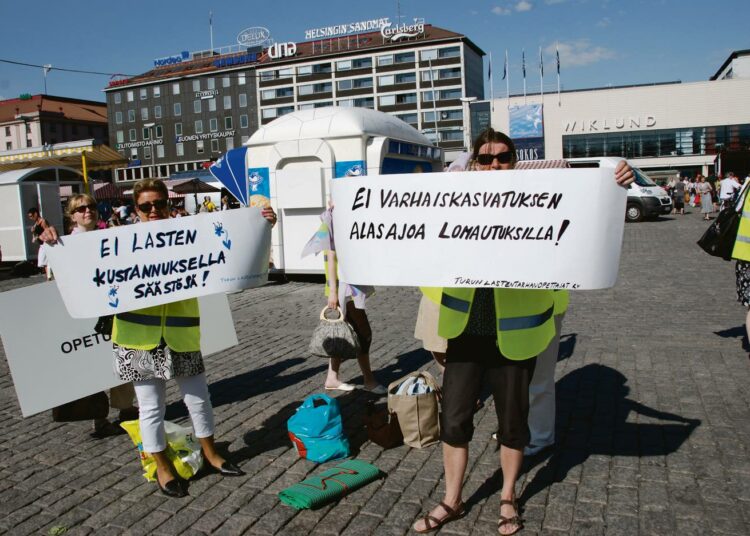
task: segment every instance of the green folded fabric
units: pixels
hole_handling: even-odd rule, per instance
[[[381,473],[377,466],[358,460],[349,460],[337,464],[318,475],[311,477],[280,492],[279,497],[282,502],[297,509],[314,509],[336,500],[352,491],[369,483],[380,477]]]

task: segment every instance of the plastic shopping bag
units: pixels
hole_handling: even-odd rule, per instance
[[[167,442],[166,454],[172,463],[177,474],[184,479],[188,479],[196,474],[204,464],[200,445],[190,428],[183,427],[169,421],[165,421],[165,431]],[[144,469],[144,476],[147,480],[152,482],[156,480],[156,463],[153,457],[144,451],[140,433],[139,420],[120,422],[121,427],[125,429],[138,450],[141,463]]]
[[[326,395],[316,394],[308,397],[288,421],[288,432],[291,440],[301,457],[320,463],[349,456],[349,443],[344,434],[342,420],[339,405],[336,399],[331,398]]]

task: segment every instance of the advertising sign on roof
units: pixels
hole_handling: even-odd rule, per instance
[[[424,22],[415,20],[414,24],[408,25],[403,23],[394,27],[389,23],[381,28],[381,35],[386,39],[392,41],[397,41],[406,38],[416,37],[425,33],[425,27]]]
[[[377,19],[366,20],[343,24],[305,30],[305,39],[327,38],[369,31],[380,30],[382,27],[391,25],[389,18],[381,18]]]
[[[190,60],[191,55],[189,51],[182,51],[179,55],[175,55],[156,59],[154,59],[154,67],[158,67],[175,64]]]
[[[240,32],[237,37],[238,44],[249,47],[263,45],[270,37],[270,31],[264,27],[250,27]]]

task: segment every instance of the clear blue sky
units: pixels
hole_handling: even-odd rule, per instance
[[[750,0],[530,0],[492,1],[400,0],[400,11],[406,22],[418,16],[435,25],[465,34],[487,53],[493,52],[494,96],[504,95],[506,83],[501,80],[505,49],[509,51],[511,92],[518,92],[522,86],[521,51],[526,50],[527,82],[529,91],[539,91],[539,47],[544,48],[545,86],[547,92],[556,86],[554,47],[559,42],[562,65],[562,87],[566,89],[679,80],[692,81],[708,79],[733,50],[750,48]],[[208,14],[213,10],[214,46],[233,44],[239,31],[252,26],[266,26],[277,41],[304,41],[304,29],[386,16],[395,22],[398,1],[325,0],[318,2],[291,0],[253,2],[234,0],[160,0],[116,2],[88,0],[21,2],[0,1],[0,58],[36,64],[116,73],[135,74],[147,71],[156,57],[209,48]],[[108,76],[78,75],[52,71],[48,77],[48,94],[102,100]],[[42,70],[0,63],[0,98],[43,92]]]

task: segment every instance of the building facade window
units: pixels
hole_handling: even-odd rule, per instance
[[[214,98],[212,98],[207,100],[208,104],[208,110],[211,112],[216,111],[216,99]]]
[[[225,138],[226,142],[225,141],[227,151],[232,150],[234,147],[234,140],[232,137],[229,137]]]
[[[144,127],[142,130],[142,139],[145,140],[149,140],[150,138],[150,128]]]
[[[161,145],[157,145],[156,148],[156,154],[157,158],[164,158],[165,154],[164,146],[163,144]]]
[[[115,123],[118,124],[122,124],[123,121],[122,112],[118,111],[116,112],[115,113]]]
[[[211,90],[215,89],[215,79],[213,78],[207,78],[206,81],[206,88],[207,90]]]
[[[238,104],[240,108],[246,108],[247,106],[247,94],[244,93],[240,93],[238,97]]]
[[[226,76],[222,78],[222,87],[225,88],[226,88],[230,87],[231,83],[231,78],[228,76]]]
[[[174,125],[175,135],[177,136],[181,136],[183,131],[182,130],[182,124],[180,123],[175,123]]]
[[[116,142],[119,143],[124,143],[124,131],[120,130],[119,129],[116,133]]]
[[[134,93],[132,90],[128,90],[126,94],[127,102],[133,102],[134,98]]]
[[[199,92],[200,90],[200,79],[194,79],[192,82],[192,87],[194,92]]]
[[[226,116],[224,119],[224,125],[226,130],[231,130],[233,127],[233,120],[231,116]]]
[[[223,97],[223,106],[224,110],[228,110],[232,108],[231,96],[227,95]]]
[[[163,138],[163,130],[162,125],[156,125],[155,128],[155,136],[158,140],[159,139]]]
[[[115,95],[113,96],[115,105],[116,104],[120,104],[122,100],[122,96],[121,93],[118,92],[113,94]]]
[[[238,76],[238,85],[245,85],[246,83],[246,74],[244,73],[239,73]]]
[[[129,129],[129,141],[133,142],[137,140],[136,130],[134,129]]]
[[[160,105],[156,105],[154,108],[154,118],[156,119],[160,119],[162,116],[162,109]]]
[[[175,104],[174,102],[173,108],[174,116],[177,117],[181,116],[181,103],[177,102]]]
[[[204,152],[204,141],[200,140],[196,141],[196,152],[199,154],[203,154]]]
[[[175,149],[177,157],[178,156],[184,156],[184,144],[181,142],[175,144]]]
[[[172,85],[172,94],[175,95],[179,95],[180,93],[180,86],[179,82],[174,82]]]
[[[240,116],[240,128],[248,128],[249,124],[248,115],[244,114]]]
[[[128,110],[128,122],[135,122],[135,116],[136,118],[135,111],[135,110]]]
[[[194,124],[194,132],[195,134],[199,134],[203,133],[203,124],[202,120],[196,120]]]
[[[219,152],[219,140],[217,139],[212,139],[211,142],[211,152],[214,153],[214,152],[217,153]]]
[[[209,123],[209,128],[210,132],[214,132],[218,131],[218,122],[217,118],[210,118]]]
[[[140,117],[141,115],[141,120],[146,121],[148,120],[149,116],[149,109],[146,107],[142,107],[141,110]]]
[[[194,99],[193,105],[194,113],[201,113],[202,106],[201,101],[200,99],[196,99],[195,101]]]
[[[130,156],[131,160],[137,160],[138,158],[138,149],[136,148],[131,148],[130,152]]]
[[[144,100],[148,97],[148,93],[147,88],[141,88],[139,92],[140,96],[140,100]]]
[[[161,94],[160,86],[154,86],[152,91],[153,93],[153,97],[155,98],[159,98]]]

